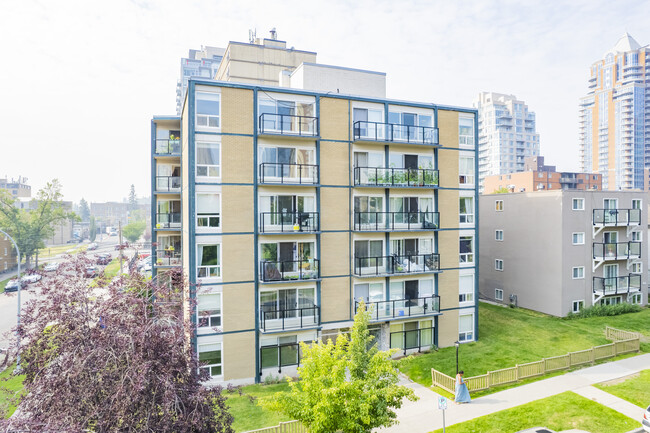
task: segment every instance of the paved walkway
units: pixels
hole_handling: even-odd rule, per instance
[[[650,354],[644,354],[621,360],[602,364],[505,390],[475,399],[469,404],[456,405],[450,401],[445,414],[447,426],[458,423],[568,391],[574,391],[611,407],[634,419],[640,420],[643,413],[642,409],[621,400],[613,396],[605,398],[601,393],[610,395],[590,386],[596,383],[612,380],[634,374],[642,370],[650,369]],[[399,425],[375,431],[382,433],[427,433],[442,427],[442,413],[437,407],[438,394],[421,385],[404,378],[402,384],[412,388],[420,399],[416,402],[406,401],[401,409],[397,410]]]

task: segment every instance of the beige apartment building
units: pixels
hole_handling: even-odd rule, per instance
[[[11,270],[17,266],[17,257],[15,249],[13,244],[7,236],[0,232],[0,272]]]

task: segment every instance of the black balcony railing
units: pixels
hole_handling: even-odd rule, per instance
[[[289,343],[285,344],[264,346],[260,347],[260,361],[261,369],[278,368],[278,373],[281,373],[282,367],[300,365],[301,353],[299,343]],[[263,371],[260,371],[260,375],[262,375]]]
[[[633,258],[637,258],[641,256],[641,242],[621,242],[617,243],[594,243],[592,249],[594,259],[615,260],[623,260]]]
[[[262,212],[260,215],[260,233],[288,233],[315,232],[319,230],[319,214],[316,212]]]
[[[260,277],[263,282],[283,281],[290,281],[313,280],[319,278],[319,259],[304,259],[306,260],[284,261],[273,261],[263,260],[260,264]]]
[[[436,314],[440,313],[440,298],[437,294],[432,296],[417,298],[372,302],[366,303],[366,308],[371,314],[372,320],[388,320],[394,318],[398,318]],[[360,303],[355,301],[355,314]]]
[[[318,165],[308,164],[271,163],[261,163],[259,174],[260,183],[301,184],[311,185],[319,183],[319,169]]]
[[[308,307],[292,309],[260,311],[260,323],[262,331],[274,331],[290,329],[299,329],[316,326],[320,325],[320,307],[313,305]]]
[[[431,253],[429,254],[396,255],[372,257],[356,257],[354,271],[356,276],[373,276],[388,275],[411,274],[433,272],[439,271],[440,258],[438,253]]]
[[[434,342],[434,327],[429,328],[424,328],[413,330],[393,332],[390,333],[390,348],[403,349],[406,356],[407,350],[416,349],[420,352],[422,348],[433,346]]]
[[[354,231],[382,231],[405,230],[435,230],[439,228],[439,212],[354,212]]]
[[[180,139],[156,139],[155,146],[155,153],[159,155],[180,155],[181,151],[181,144]]]
[[[181,185],[181,176],[156,176],[155,183],[156,181],[156,191],[161,192],[175,192],[180,191]]]
[[[175,213],[156,213],[156,229],[166,228],[170,228],[174,227],[179,228],[181,225],[181,215],[180,211]]]
[[[641,209],[593,209],[593,225],[609,226],[614,225],[624,226],[629,225],[639,225],[641,222]]]
[[[615,277],[593,277],[593,291],[597,294],[607,295],[624,294],[632,292],[637,292],[641,290],[641,274],[631,274],[627,276]]]
[[[318,136],[319,130],[319,122],[317,117],[309,116],[303,116],[280,114],[262,113],[259,118],[259,130],[261,134],[279,134],[286,135],[309,136]]]
[[[388,141],[393,142],[402,142],[414,144],[431,145],[437,145],[439,141],[438,138],[438,128],[434,127],[419,126],[363,121],[356,121],[354,124],[354,140]]]
[[[182,266],[182,259],[181,252],[179,251],[167,249],[156,250],[156,259],[155,266]]]
[[[354,184],[361,186],[393,186],[414,187],[433,188],[438,186],[439,176],[438,170],[432,169],[398,168],[355,167],[354,172]]]

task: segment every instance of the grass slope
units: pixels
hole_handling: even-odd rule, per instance
[[[243,387],[243,391],[246,395],[240,396],[236,393],[230,395],[228,399],[228,404],[230,412],[234,417],[234,422],[233,427],[238,433],[270,426],[278,425],[279,422],[290,421],[291,419],[281,414],[264,409],[258,404],[260,399],[271,395],[277,392],[288,391],[290,386],[284,381],[283,383],[271,385],[252,385]],[[252,396],[257,399],[251,402],[248,396]]]
[[[566,392],[561,394],[474,419],[466,422],[453,425],[446,428],[447,433],[477,433],[481,432],[500,433],[512,433],[529,428],[542,426],[557,431],[576,429],[598,433],[623,433],[639,427],[639,421],[627,417],[609,408],[571,392]],[[443,432],[441,428],[434,433]]]
[[[13,399],[17,393],[21,393],[23,389],[23,381],[25,377],[24,375],[13,376],[13,371],[15,366],[12,366],[0,373],[0,412],[4,418],[10,417],[14,412],[16,408],[13,404]]]
[[[612,394],[644,409],[646,409],[650,403],[650,370],[643,370],[639,376],[632,377],[622,382],[611,385],[603,384],[597,384],[596,387],[604,391]]]

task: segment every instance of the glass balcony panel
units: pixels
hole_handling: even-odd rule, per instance
[[[282,281],[311,280],[320,278],[319,269],[319,260],[314,258],[296,261],[261,261],[260,268],[261,278],[263,282]]]
[[[318,118],[311,116],[300,116],[288,114],[280,114],[264,113],[260,115],[259,124],[260,133],[265,134],[279,134],[286,135],[309,136],[318,136]]]
[[[288,233],[315,232],[319,230],[319,214],[316,212],[262,212],[260,215],[260,232],[265,233]]]
[[[318,306],[313,305],[308,307],[276,310],[264,310],[260,312],[261,326],[262,331],[273,331],[291,329],[298,329],[320,325],[320,310]]]
[[[354,271],[356,276],[368,276],[391,275],[407,274],[431,272],[437,272],[439,269],[439,254],[415,254],[413,255],[404,255],[400,256],[396,255],[373,257],[356,257]]]
[[[402,124],[387,123],[363,121],[356,121],[353,128],[355,140],[388,141],[430,145],[438,145],[438,129],[433,127],[425,126],[418,126]]]
[[[180,154],[181,148],[180,139],[156,139],[155,146],[155,153],[159,155],[165,155]]]
[[[300,184],[317,184],[319,172],[317,165],[309,164],[270,163],[261,163],[259,173],[260,183]]]

